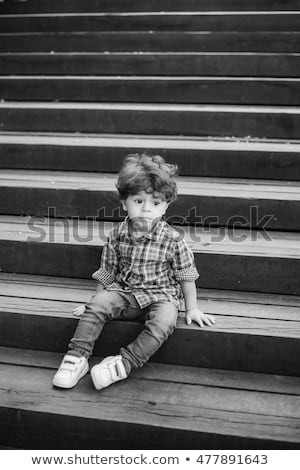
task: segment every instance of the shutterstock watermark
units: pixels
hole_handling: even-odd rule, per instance
[[[178,240],[187,236],[191,242],[204,243],[209,239],[211,243],[221,242],[226,239],[234,243],[242,243],[248,240],[254,241],[261,239],[268,241],[272,240],[271,233],[268,229],[270,224],[275,217],[271,215],[264,215],[260,218],[258,206],[249,206],[249,216],[239,215],[232,215],[224,223],[224,217],[214,216],[203,217],[195,206],[190,208],[185,216],[173,214],[165,218],[166,222],[175,228],[178,233]],[[56,207],[49,207],[47,216],[43,217],[30,216],[27,223],[29,231],[27,241],[31,242],[68,243],[76,242],[81,244],[95,242],[105,242],[115,223],[124,219],[124,214],[119,206],[108,212],[103,206],[98,211],[96,216],[90,216],[82,218],[76,215],[68,218],[57,217]],[[130,227],[132,237],[139,237],[149,233],[159,220],[137,217],[131,220]]]

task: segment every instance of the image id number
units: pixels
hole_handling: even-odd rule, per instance
[[[253,464],[259,465],[263,465],[268,463],[267,455],[255,455],[227,454],[221,455],[207,454],[205,455],[199,455],[198,460],[197,458],[197,463],[204,465],[214,465],[218,464],[229,465],[227,464],[249,465]]]

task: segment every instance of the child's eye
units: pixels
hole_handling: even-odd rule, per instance
[[[161,201],[155,201],[153,202],[154,206],[157,206],[161,204]]]
[[[140,204],[144,201],[141,199],[137,199],[134,201],[138,204]]]

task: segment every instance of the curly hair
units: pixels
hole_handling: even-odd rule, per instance
[[[158,193],[164,196],[164,197],[167,202],[171,202],[175,200],[177,196],[177,186],[174,178],[177,174],[177,165],[167,163],[160,155],[151,156],[145,153],[141,154],[138,153],[134,154],[129,154],[124,160],[122,168],[121,168],[116,186],[121,200],[125,200],[128,196],[136,194],[142,191],[149,193]]]

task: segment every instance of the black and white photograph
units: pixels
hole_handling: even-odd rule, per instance
[[[70,466],[76,467],[154,465],[189,469],[262,468],[299,468],[300,462],[300,0],[0,0],[0,464],[3,469]]]

